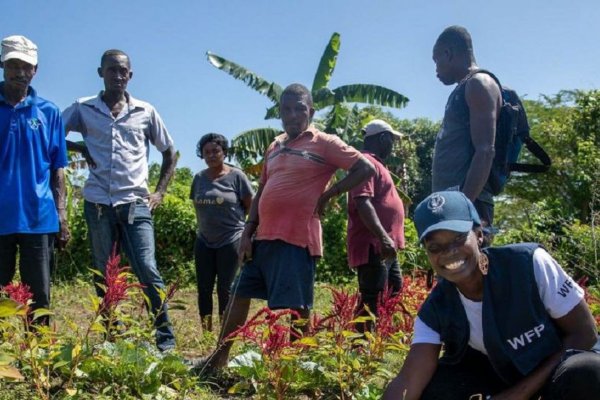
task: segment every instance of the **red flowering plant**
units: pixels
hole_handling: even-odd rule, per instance
[[[413,332],[414,320],[420,307],[426,299],[431,290],[435,285],[435,281],[431,289],[427,287],[427,282],[426,275],[421,273],[411,276],[405,276],[403,279],[403,285],[400,294],[401,300],[397,305],[399,314],[395,314],[399,319],[396,331],[402,332],[408,336]],[[380,314],[387,312],[384,310],[380,310]]]
[[[94,296],[91,297],[91,309],[92,313],[91,322],[84,331],[83,335],[79,335],[71,340],[71,344],[66,346],[72,348],[70,355],[65,359],[70,367],[64,372],[67,377],[65,387],[69,388],[73,386],[73,382],[82,362],[88,357],[93,356],[93,346],[90,340],[90,335],[94,332],[101,333],[106,341],[113,342],[118,336],[123,336],[128,332],[121,332],[120,328],[118,307],[131,297],[131,289],[138,289],[142,287],[139,283],[132,283],[129,268],[125,266],[120,266],[121,258],[114,249],[107,262],[103,276],[104,284],[96,284],[105,292],[101,300]],[[100,274],[97,270],[92,272]]]
[[[33,296],[28,285],[18,282],[12,282],[7,285],[0,288],[0,317],[6,318],[13,316],[19,316],[25,331],[29,331],[33,318],[31,303]],[[17,333],[18,330],[14,330],[13,333]]]
[[[3,296],[0,300],[0,341],[9,345],[0,350],[0,358],[10,362],[15,361],[22,366],[22,371],[7,363],[0,363],[0,378],[5,377],[17,380],[25,380],[21,372],[27,371],[28,380],[32,383],[38,396],[43,399],[49,399],[49,371],[47,367],[51,364],[51,360],[48,356],[56,346],[55,329],[47,326],[47,318],[50,313],[48,310],[40,308],[33,310],[30,304],[33,296],[28,285],[14,282],[1,288],[0,292]]]
[[[283,320],[296,313],[288,310],[274,311],[264,307],[242,327],[228,337],[236,337],[258,348],[259,353],[249,351],[234,358],[230,364],[241,376],[251,381],[239,382],[230,389],[230,393],[238,393],[253,386],[259,398],[290,398],[299,393],[316,397],[331,396],[339,399],[374,398],[381,394],[381,382],[389,380],[396,371],[386,371],[384,357],[401,360],[406,352],[415,317],[419,307],[428,294],[424,277],[405,277],[402,291],[396,296],[386,289],[378,301],[377,318],[373,313],[367,316],[361,315],[361,299],[356,290],[329,288],[331,295],[331,307],[325,315],[313,314],[306,334],[300,338]],[[373,330],[362,333],[357,330],[357,325],[372,320]]]
[[[131,281],[132,278],[129,266],[120,266],[121,256],[113,252],[106,265],[104,276],[104,295],[96,309],[97,317],[102,317],[107,341],[113,341],[115,336],[119,334],[120,322],[116,310],[123,302],[129,298],[131,289],[143,289],[142,285]],[[102,330],[98,325],[94,325],[98,330]]]
[[[377,315],[375,327],[375,331],[365,333],[368,339],[369,355],[378,359],[383,359],[385,352],[391,350],[407,352],[413,331],[414,321],[419,308],[426,298],[429,292],[426,285],[426,280],[424,276],[404,277],[401,291],[397,295],[387,288],[379,296],[377,307]]]
[[[29,300],[33,299],[33,294],[32,294],[28,285],[21,283],[10,282],[11,283],[1,288],[1,292],[7,295],[12,300],[18,303],[27,310],[29,305]]]
[[[120,267],[121,256],[113,254],[108,260],[104,276],[106,287],[105,293],[100,304],[99,309],[100,313],[105,315],[113,313],[118,305],[128,298],[128,293],[131,288],[141,288],[140,283],[133,283],[128,280],[130,273],[128,272],[129,268],[126,266]]]
[[[167,386],[172,390],[183,394],[195,384],[182,361],[176,354],[161,355],[149,344],[153,329],[142,325],[142,320],[131,315],[137,307],[141,285],[132,281],[132,277],[127,268],[120,266],[120,258],[113,254],[108,262],[101,287],[106,295],[101,299],[91,294],[91,305],[87,307],[88,323],[59,319],[60,327],[71,327],[67,332],[57,331],[54,323],[48,326],[37,323],[36,318],[49,315],[49,311],[38,309],[33,311],[30,307],[32,296],[26,285],[14,283],[0,289],[0,387],[3,379],[22,380],[36,392],[31,397],[46,399],[57,397],[77,397],[86,392],[107,394],[113,392],[117,393],[116,398],[156,395]],[[118,320],[129,321],[127,330],[117,332],[107,328]],[[162,301],[169,301],[174,295],[178,285],[171,286],[161,294]]]
[[[331,288],[332,302],[331,310],[325,317],[315,316],[313,331],[318,345],[310,349],[312,359],[318,362],[329,390],[334,392],[337,397],[343,399],[355,398],[356,393],[376,393],[382,390],[377,383],[380,379],[389,380],[393,374],[384,368],[384,355],[400,359],[406,353],[413,324],[418,308],[428,294],[424,278],[405,277],[401,292],[395,295],[387,288],[379,297],[377,307],[377,316],[369,311],[368,316],[361,315],[360,297],[358,293],[347,290]],[[373,329],[361,333],[356,330],[357,325],[372,321]]]
[[[295,310],[274,310],[264,307],[259,311],[241,327],[229,335],[226,340],[237,338],[258,348],[260,354],[250,351],[236,357],[231,361],[230,366],[242,376],[250,380],[258,398],[263,399],[275,398],[280,399],[288,398],[289,392],[300,390],[298,384],[302,384],[302,369],[297,355],[308,345],[296,330],[291,327],[290,320],[298,320],[300,316]],[[229,393],[238,393],[248,390],[250,385],[246,382],[240,382],[230,388]]]

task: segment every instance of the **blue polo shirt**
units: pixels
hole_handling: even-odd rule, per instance
[[[65,133],[60,112],[56,105],[36,95],[36,91],[30,87],[26,99],[14,107],[4,99],[4,81],[0,85],[0,235],[19,233],[27,233],[40,234],[57,232],[59,228],[58,216],[51,188],[51,171],[67,166]]]

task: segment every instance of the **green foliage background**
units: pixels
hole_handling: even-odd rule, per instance
[[[598,257],[599,246],[597,229],[600,213],[600,91],[565,91],[536,100],[525,101],[533,136],[549,153],[553,161],[551,171],[543,174],[513,174],[504,193],[496,199],[496,224],[499,230],[494,245],[524,241],[541,242],[565,268],[577,277],[588,276],[596,283],[600,272]],[[407,211],[407,248],[399,256],[405,272],[426,268],[427,262],[417,242],[410,218],[413,207],[429,193],[433,145],[440,123],[426,119],[407,120],[398,118],[378,106],[368,106],[360,109],[342,105],[338,112],[346,120],[346,128],[341,134],[343,139],[357,147],[361,145],[360,128],[372,118],[383,118],[406,135],[388,160],[389,168],[397,178],[397,186],[403,197]],[[167,280],[171,281],[179,277],[185,282],[194,282],[193,247],[196,225],[193,207],[188,197],[193,174],[189,168],[178,168],[163,205],[154,213],[158,265]],[[323,221],[325,256],[319,261],[317,278],[321,281],[342,282],[353,279],[353,274],[346,265],[346,220],[345,197],[330,207]],[[91,265],[86,225],[82,213],[82,202],[79,188],[73,184],[70,193],[69,218],[73,239],[67,251],[58,255],[55,276],[62,279],[68,279],[85,273]],[[150,186],[155,185],[159,171],[159,165],[152,165],[150,173]],[[329,123],[325,120],[316,120],[315,125],[323,127]],[[524,161],[531,158],[525,149],[522,154]]]
[[[155,233],[157,263],[165,281],[172,282],[179,279],[183,285],[195,282],[195,272],[193,258],[193,247],[196,229],[196,221],[195,212],[189,197],[193,174],[189,168],[178,168],[161,206],[156,209],[153,214]],[[92,268],[91,252],[87,232],[87,227],[83,214],[83,201],[81,197],[81,187],[70,185],[71,199],[69,206],[68,216],[73,238],[65,252],[56,252],[56,266],[54,270],[54,278],[61,280],[67,280],[84,275],[90,275],[89,269]],[[156,164],[151,164],[149,174],[149,188],[155,187],[160,171],[160,166]]]

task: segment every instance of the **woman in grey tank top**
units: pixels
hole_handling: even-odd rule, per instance
[[[198,295],[199,312],[203,330],[212,331],[212,323],[213,303],[212,298],[215,281],[217,282],[218,308],[220,318],[224,312],[229,299],[231,283],[238,269],[238,252],[239,242],[244,226],[245,218],[252,202],[253,194],[251,183],[245,174],[239,169],[224,163],[228,148],[227,139],[221,134],[210,133],[203,136],[197,144],[197,155],[207,163],[207,168],[196,174],[192,184],[190,196],[195,208],[198,226],[195,244],[195,261]]]

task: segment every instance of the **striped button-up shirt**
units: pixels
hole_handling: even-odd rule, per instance
[[[153,106],[128,95],[128,102],[118,116],[114,118],[107,105],[101,100],[102,91],[96,96],[79,99],[62,113],[67,132],[76,131],[81,133],[90,154],[97,167],[90,170],[83,192],[84,198],[90,202],[108,205],[119,205],[147,198],[149,194],[148,185],[148,165],[149,143],[153,144],[160,152],[166,151],[173,142],[160,116]]]

